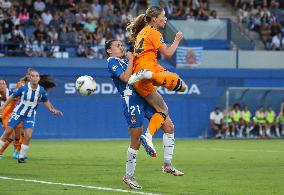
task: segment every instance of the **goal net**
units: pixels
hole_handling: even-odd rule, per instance
[[[225,109],[232,105],[236,103],[239,103],[242,107],[244,104],[248,105],[250,111],[253,113],[258,109],[260,105],[263,105],[266,110],[268,106],[272,106],[275,112],[278,114],[279,112],[281,102],[284,100],[284,87],[229,87],[225,89],[221,95],[220,99],[218,101],[218,105]]]

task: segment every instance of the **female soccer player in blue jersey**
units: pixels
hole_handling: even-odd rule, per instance
[[[46,93],[45,89],[39,84],[40,78],[39,73],[35,70],[31,70],[29,76],[30,81],[19,87],[17,91],[10,96],[4,104],[4,105],[0,107],[0,112],[2,112],[3,108],[11,102],[16,98],[19,97],[20,99],[13,111],[13,112],[8,122],[5,130],[1,137],[0,142],[0,149],[9,137],[12,133],[14,128],[22,121],[24,129],[25,135],[21,148],[18,160],[19,163],[26,163],[27,154],[29,147],[29,143],[32,135],[35,122],[35,111],[37,107],[39,102],[43,102],[46,108],[51,112],[56,115],[63,115],[62,112],[54,108],[48,99]]]
[[[126,172],[126,176],[123,178],[123,182],[131,188],[136,189],[140,189],[142,188],[137,182],[134,177],[134,173],[136,165],[136,156],[140,146],[140,136],[141,136],[143,131],[142,129],[143,119],[146,118],[150,120],[155,111],[152,107],[148,105],[142,97],[137,94],[132,85],[127,84],[128,80],[132,73],[133,63],[134,58],[132,54],[128,52],[127,55],[128,61],[125,57],[125,50],[123,47],[121,42],[117,40],[108,40],[105,45],[105,50],[108,57],[107,61],[108,63],[108,68],[112,79],[121,96],[124,109],[124,114],[129,127],[131,142],[129,147],[127,151]],[[164,165],[168,164],[170,168],[167,172],[172,174],[176,176],[181,176],[184,174],[173,167],[171,163],[174,147],[174,139],[167,139],[167,135],[163,137],[164,151]],[[172,134],[174,130],[174,127],[170,117],[168,117],[162,127],[165,134],[167,133]],[[146,150],[155,149],[148,145],[152,143],[144,143],[147,144],[144,146]],[[151,156],[151,152],[146,152]],[[142,143],[144,139],[141,139]]]

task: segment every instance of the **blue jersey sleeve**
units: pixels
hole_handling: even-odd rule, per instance
[[[25,85],[23,85],[17,89],[16,90],[12,95],[14,98],[19,97],[21,96],[23,91],[24,91],[25,87]]]
[[[108,67],[109,71],[112,75],[116,77],[120,77],[120,75],[126,70],[124,70],[122,65],[114,58],[111,58],[108,62]]]
[[[42,88],[41,89],[41,93],[40,91],[41,96],[40,100],[43,102],[49,101],[48,100],[46,91]]]

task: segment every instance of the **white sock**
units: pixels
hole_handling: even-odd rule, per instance
[[[0,148],[2,148],[5,142],[0,139]]]
[[[134,174],[135,169],[136,165],[136,158],[138,151],[139,150],[135,150],[129,147],[127,151],[126,169],[126,176],[128,177],[132,177]]]
[[[152,141],[152,136],[148,130],[148,128],[145,134],[146,137]]]
[[[251,131],[254,129],[254,126],[250,126],[248,131],[250,132]]]
[[[264,135],[263,134],[262,128],[260,126],[259,131],[260,136]]]
[[[172,158],[174,150],[174,146],[175,142],[174,133],[173,134],[165,133],[163,135],[163,141],[164,157],[164,164],[170,165],[172,161]]]
[[[280,136],[279,128],[276,128],[276,133],[277,137],[281,137]]]
[[[270,136],[268,135],[270,135],[270,131],[272,131],[270,129],[266,129],[266,135]]]
[[[24,144],[21,144],[21,149],[19,154],[19,158],[23,158],[27,157],[27,153],[28,153],[29,146]]]

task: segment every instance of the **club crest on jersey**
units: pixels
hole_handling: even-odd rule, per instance
[[[162,36],[160,39],[161,44],[162,43],[164,43],[164,40]]]
[[[118,67],[119,66],[116,65],[112,66],[112,69],[115,71]]]
[[[131,119],[130,118],[131,123],[136,123],[136,117],[132,116]]]

